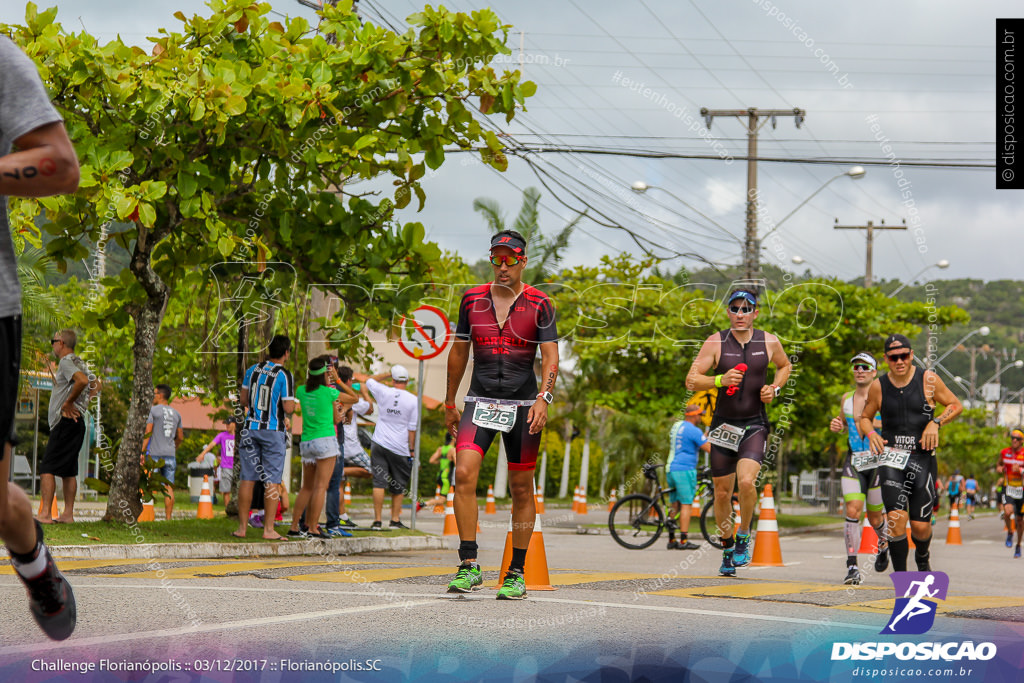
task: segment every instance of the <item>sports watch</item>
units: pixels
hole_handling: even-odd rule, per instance
[[[552,404],[554,399],[552,392],[545,391],[537,395],[537,399],[538,398],[542,399],[547,402],[545,403]]]
[[[941,421],[941,417],[933,417],[931,421],[931,422],[935,423],[937,427],[941,427],[942,425]]]

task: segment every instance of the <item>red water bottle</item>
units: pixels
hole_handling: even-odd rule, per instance
[[[726,391],[726,396],[732,396],[738,391],[739,387],[738,385],[733,385],[728,387]],[[741,372],[746,373],[748,365],[744,363],[740,363],[734,367]]]

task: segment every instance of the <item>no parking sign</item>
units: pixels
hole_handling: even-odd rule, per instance
[[[448,319],[440,309],[429,305],[422,305],[414,311],[410,317],[403,317],[400,326],[400,334],[398,343],[403,352],[416,360],[426,360],[437,356],[442,353],[449,343],[451,335]]]

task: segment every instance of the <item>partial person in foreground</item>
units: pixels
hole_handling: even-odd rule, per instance
[[[884,351],[890,369],[886,374],[872,382],[865,405],[858,420],[859,433],[870,441],[870,450],[878,460],[878,473],[886,515],[890,554],[894,571],[906,571],[909,546],[907,535],[908,520],[915,547],[915,559],[918,571],[930,571],[931,515],[936,499],[937,464],[935,450],[939,444],[939,429],[962,413],[962,404],[934,372],[914,367],[910,340],[902,334],[892,334],[885,340]],[[880,413],[881,430],[874,429],[874,417]],[[938,406],[945,407],[939,416],[934,415]]]
[[[0,535],[11,557],[16,574],[27,588],[31,613],[44,632],[52,639],[63,640],[71,635],[76,625],[77,607],[71,586],[59,571],[43,541],[43,527],[33,519],[31,503],[23,490],[9,483],[15,436],[15,415],[18,398],[22,339],[21,292],[8,218],[6,196],[36,197],[72,193],[78,188],[79,170],[77,157],[58,113],[52,105],[34,64],[9,38],[0,35],[0,196],[3,200],[0,210],[0,432],[4,439],[0,459]]]

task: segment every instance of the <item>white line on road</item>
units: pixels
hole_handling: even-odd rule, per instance
[[[15,654],[37,653],[52,650],[84,647],[142,640],[257,627],[267,625],[327,618],[338,616],[385,610],[394,608],[429,604],[434,600],[421,600],[416,602],[398,602],[390,604],[362,606],[316,612],[309,612],[280,616],[257,618],[214,624],[111,635],[40,644],[13,646],[0,648],[0,656]]]

